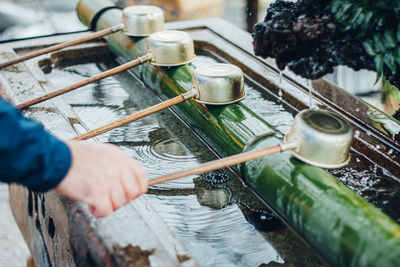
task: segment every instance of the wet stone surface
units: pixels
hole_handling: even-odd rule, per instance
[[[153,207],[188,251],[201,266],[257,266],[274,262],[286,266],[294,265],[299,266],[323,265],[322,261],[291,232],[286,230],[282,223],[248,190],[236,176],[229,171],[224,171],[200,176],[192,176],[151,187],[146,197]],[[176,117],[170,111],[163,111],[99,136],[100,141],[116,144],[139,161],[147,168],[149,179],[166,174],[196,166],[200,163],[215,159],[215,155]],[[159,102],[156,96],[127,74],[120,74],[87,86],[63,96],[90,130]],[[61,70],[55,69],[47,76],[57,89],[100,72],[99,66],[92,64],[84,64],[65,68]],[[270,114],[275,114],[274,108],[284,110],[280,105],[274,105],[272,101],[262,99],[259,93],[250,88],[247,103],[258,100],[265,101],[273,109],[266,112],[260,110],[260,114],[271,118]],[[284,234],[302,253],[294,252],[293,247],[285,244],[286,237],[278,241],[282,243],[277,250],[275,240],[268,241],[269,233]],[[126,229],[113,232],[113,240],[118,240],[119,235],[123,241]],[[271,117],[279,123],[282,130],[288,125],[281,118]],[[291,116],[288,112],[282,116]],[[124,244],[113,244],[124,247]]]

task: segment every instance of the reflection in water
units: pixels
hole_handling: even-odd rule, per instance
[[[181,161],[185,161],[193,159],[195,156],[191,154],[189,150],[177,139],[171,139],[163,141],[157,142],[151,147],[151,151],[154,156],[159,157],[166,160],[175,161],[173,162]]]

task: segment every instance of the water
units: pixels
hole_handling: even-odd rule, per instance
[[[273,261],[277,263],[285,263],[279,255],[264,239],[256,229],[245,220],[243,215],[236,205],[230,205],[220,209],[214,209],[202,206],[198,203],[195,196],[151,196],[152,202],[157,211],[165,220],[168,225],[172,226],[172,230],[176,235],[181,237],[187,249],[192,252],[201,250],[204,257],[198,262],[205,266],[258,266],[264,263]]]
[[[156,117],[166,113],[161,112],[136,121],[115,129],[99,136],[100,141],[113,143],[118,145],[129,154],[137,159],[147,168],[148,172],[149,178],[153,178],[176,171],[181,170],[183,165],[186,168],[194,167],[204,160],[199,159],[192,155],[200,157],[202,153],[196,150],[190,151],[176,138],[172,137],[170,132],[161,126]],[[89,129],[94,129],[133,113],[137,112],[158,102],[156,98],[150,99],[140,98],[136,93],[131,95],[124,90],[120,84],[128,81],[112,76],[79,89],[64,96],[67,101]],[[64,86],[78,81],[100,72],[99,68],[94,64],[84,64],[86,65],[75,67],[71,67],[61,70],[54,70],[48,75],[56,88],[60,88]],[[157,186],[170,188],[181,187],[194,187],[191,181],[193,177],[189,177]],[[176,164],[177,158],[183,164]],[[130,80],[129,83],[126,88],[132,87]],[[175,126],[171,121],[171,127]]]
[[[342,182],[351,189],[356,192],[365,199],[380,209],[390,217],[400,223],[400,211],[398,208],[400,205],[400,184],[398,180],[386,170],[373,163],[366,158],[364,156],[353,151],[351,154],[352,159],[348,166],[340,169],[333,169],[328,171],[337,177]]]
[[[277,219],[272,220],[273,226],[267,226],[270,220],[269,216],[252,212],[245,207],[234,204],[242,202],[253,210],[266,208],[249,193],[243,193],[243,186],[239,180],[228,177],[223,185],[208,183],[196,176],[192,176],[152,187],[147,197],[153,208],[157,211],[194,258],[203,266],[258,266],[262,264],[293,262],[309,260],[316,262],[321,262],[317,257],[287,230],[283,230],[281,244],[285,238],[295,239],[296,247],[302,248],[302,253],[294,255],[283,246],[277,250],[274,243],[265,239],[267,232],[275,229]],[[141,162],[147,170],[150,179],[166,174],[196,166],[201,163],[214,159],[214,155],[198,140],[190,130],[168,111],[162,111],[99,136],[99,141],[114,143]],[[77,114],[90,130],[159,102],[156,97],[139,83],[126,74],[120,74],[86,86],[63,96]],[[47,76],[56,88],[60,88],[101,72],[96,64],[85,64],[65,68],[61,70],[55,69]],[[272,110],[258,110],[261,116],[270,118],[280,129],[285,129],[287,125],[274,115],[276,110],[284,111],[281,106],[266,100],[265,104]],[[249,97],[245,100],[250,104],[255,103],[260,94],[249,87]],[[259,231],[246,220],[264,217],[260,224],[264,231]],[[281,252],[288,256],[284,259],[280,256]],[[293,117],[287,114],[288,120]],[[241,194],[246,199],[240,199]],[[192,182],[195,177],[197,182]],[[281,224],[278,228],[283,229]]]
[[[235,177],[220,185],[214,186],[195,176],[191,176],[154,187],[147,196],[151,204],[201,266],[257,266],[261,264],[292,263],[296,266],[303,264],[310,266],[321,261],[289,231],[269,235],[269,231],[277,229],[269,226],[270,221],[263,222],[261,214],[254,213],[244,207],[233,203],[250,203],[252,209],[261,209],[265,208],[245,189]],[[115,143],[142,163],[148,171],[150,178],[192,167],[215,158],[212,154],[193,134],[190,130],[168,111],[162,111],[99,136],[101,141]],[[139,83],[124,74],[119,74],[68,94],[64,97],[90,129],[97,127],[157,103],[156,97]],[[398,211],[400,187],[391,174],[368,161],[363,155],[353,154],[352,161],[348,167],[330,171],[341,181],[396,220],[400,221],[400,215]],[[258,115],[283,133],[287,133],[292,125],[295,110],[272,95],[259,90],[257,86],[246,80],[247,98],[242,102]],[[85,64],[51,72],[48,76],[57,89],[100,72],[99,68],[94,64]],[[200,55],[194,63],[194,67],[216,62],[214,59]],[[252,221],[253,225],[246,221]]]

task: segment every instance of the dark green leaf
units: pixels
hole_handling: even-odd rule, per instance
[[[366,52],[371,56],[375,56],[376,54],[376,53],[373,42],[372,40],[368,40],[363,43],[363,46]]]
[[[342,11],[344,12],[338,12],[336,15],[336,20],[339,22],[347,22],[347,21],[351,14],[351,12],[346,12]]]
[[[375,56],[374,61],[376,69],[377,75],[376,82],[378,82],[381,77],[383,73],[383,65],[384,67],[383,55],[381,54],[377,54],[379,55]]]
[[[338,9],[335,13],[337,21],[338,20],[344,20],[344,15],[346,12],[347,11],[342,8],[338,8]]]
[[[336,13],[340,10],[338,9],[341,9],[342,5],[341,1],[333,1],[330,6],[330,11],[331,9],[332,13]]]
[[[400,25],[399,23],[397,30],[397,39],[400,43]]]
[[[352,7],[352,3],[351,3],[347,1],[333,1],[332,6],[331,4],[331,9],[332,13],[334,13],[337,19],[342,19],[343,15]]]
[[[357,20],[364,10],[362,7],[359,7],[354,10],[353,11],[351,17],[349,19],[349,23],[352,24]]]
[[[385,53],[384,58],[384,62],[386,66],[390,69],[393,75],[397,73],[396,72],[397,69],[393,54],[392,55],[392,51],[389,51]]]
[[[375,22],[373,18],[373,12],[371,11],[367,11],[369,12],[363,13],[363,20],[361,21],[359,26],[360,30],[358,34],[358,38],[359,37],[366,35],[367,32],[370,31],[371,28],[373,28],[374,22]]]
[[[352,3],[347,1],[348,2],[346,2],[342,4],[342,8],[346,11],[350,9],[353,5]]]
[[[386,49],[383,38],[382,37],[379,33],[375,33],[377,34],[374,34],[373,38],[374,44],[375,47],[377,52],[379,52],[383,53]]]
[[[364,22],[367,27],[370,25],[372,26],[371,23],[373,21],[372,19],[374,15],[374,12],[373,11],[369,11],[365,13],[365,17]]]
[[[398,47],[396,47],[393,51],[393,55],[394,59],[399,66],[400,66],[400,46]]]
[[[363,13],[361,13],[358,17],[353,23],[352,26],[353,28],[357,28],[361,26],[365,26],[365,24],[363,25],[365,17],[365,14]]]
[[[387,30],[384,32],[383,39],[384,37],[385,46],[387,49],[394,48],[398,45],[398,43],[395,36],[393,31],[391,30]]]

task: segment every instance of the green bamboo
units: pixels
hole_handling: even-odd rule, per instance
[[[290,155],[290,151],[281,154],[248,162],[242,165],[242,172],[248,184],[272,206],[284,218],[290,218],[290,225],[301,233],[333,266],[399,266],[400,260],[400,235],[399,226],[391,220],[387,216],[371,205],[340,182],[326,175],[325,171],[319,168],[304,164]],[[275,144],[279,141],[275,138],[263,138],[251,145],[249,151]]]
[[[287,152],[248,162],[242,165],[242,176],[253,190],[266,201],[284,220],[334,266],[400,266],[400,226],[388,217],[345,186],[327,172],[319,168],[310,166],[297,160],[288,152]],[[231,155],[241,152],[247,145],[264,133],[276,130],[241,103],[215,107],[206,107],[193,101],[188,101],[177,105],[176,109],[183,118],[198,133],[221,155]],[[164,99],[176,96],[190,89],[192,67],[186,66],[175,68],[158,68],[145,64],[142,68],[133,70],[149,87],[154,89]],[[145,39],[132,39],[121,34],[115,34],[108,37],[109,46],[114,53],[128,61],[145,52]],[[111,10],[103,14],[97,25],[101,29],[120,24],[121,10]],[[79,17],[87,18],[92,17],[98,6],[92,12],[86,2],[102,6],[112,5],[108,0],[83,0],[80,5],[85,7]],[[282,142],[274,134],[259,139],[247,149],[251,150]]]

